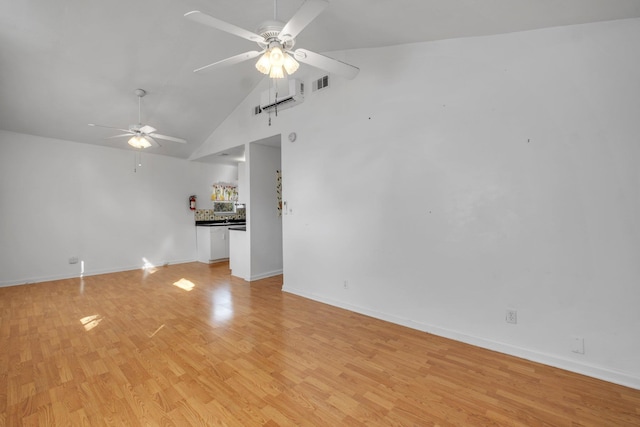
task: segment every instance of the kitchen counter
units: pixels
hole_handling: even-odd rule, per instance
[[[195,225],[198,226],[204,227],[227,226],[246,226],[246,220],[232,220],[228,221],[220,220],[207,220],[205,221],[196,221]]]

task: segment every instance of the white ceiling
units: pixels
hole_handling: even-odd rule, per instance
[[[137,122],[138,106],[134,90],[143,87],[148,93],[142,101],[142,122],[156,127],[159,133],[188,139],[187,145],[165,142],[162,147],[152,147],[149,151],[186,159],[215,129],[263,78],[250,61],[207,74],[193,74],[192,69],[258,47],[245,40],[192,22],[182,17],[187,11],[198,10],[254,32],[263,21],[273,18],[274,0],[0,0],[0,129],[93,144],[127,148],[126,139],[103,139],[120,132],[86,126],[90,123],[126,128]],[[441,39],[495,34],[555,26],[640,17],[640,0],[332,0],[328,8],[298,36],[296,46],[319,52],[382,46]],[[278,14],[281,21],[289,20],[304,0],[278,0]]]

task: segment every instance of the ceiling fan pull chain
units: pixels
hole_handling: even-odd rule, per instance
[[[267,90],[268,96],[268,100],[271,105],[271,95],[272,91],[270,87],[273,79],[267,79],[267,84],[268,88]],[[268,126],[271,126],[271,122],[272,112],[270,109],[268,112]]]
[[[278,90],[277,81],[274,77],[274,79],[272,79],[274,88],[275,100],[274,98],[275,108],[275,115],[277,118],[278,114]]]

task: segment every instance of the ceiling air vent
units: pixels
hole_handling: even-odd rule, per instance
[[[323,89],[329,86],[329,82],[328,75],[327,75],[318,79],[313,82],[313,91],[315,91]]]

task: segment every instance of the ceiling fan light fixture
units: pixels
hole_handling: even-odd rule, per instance
[[[128,144],[135,148],[140,149],[142,149],[147,148],[151,146],[151,144],[144,136],[136,135],[129,139]]]
[[[282,50],[278,45],[274,46],[270,49],[270,61],[272,66],[282,66],[284,62],[284,55]]]
[[[275,66],[277,65],[273,65],[271,66],[270,75],[269,73],[270,78],[284,78],[284,73],[283,68],[281,65]]]
[[[299,63],[289,54],[285,52],[284,58],[283,65],[287,73],[288,74],[290,75],[296,72],[299,67]]]
[[[255,66],[257,70],[264,74],[269,74],[271,66],[270,57],[270,52],[266,51],[257,62]]]
[[[256,69],[262,73],[267,75],[271,78],[284,78],[285,73],[291,75],[299,68],[299,64],[288,52],[284,52],[278,44],[270,47],[260,58],[255,65]]]

